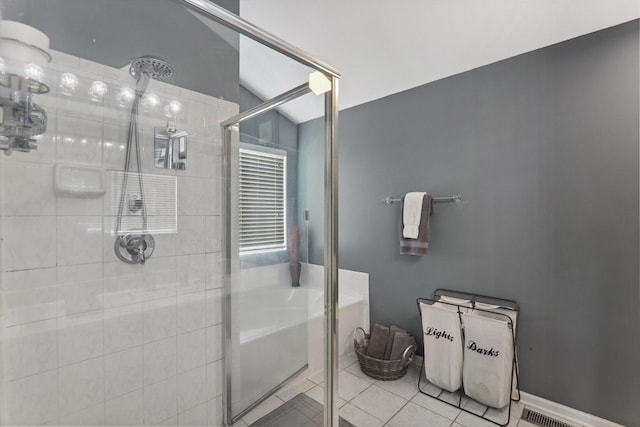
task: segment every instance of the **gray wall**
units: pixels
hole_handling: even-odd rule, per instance
[[[0,0],[1,18],[22,22],[39,29],[50,37],[53,49],[118,68],[128,64],[134,58],[144,55],[153,55],[165,59],[176,68],[175,79],[169,82],[192,90],[238,103],[239,96],[239,72],[238,35],[222,29],[219,25],[208,26],[193,15],[178,0]],[[238,14],[239,0],[218,0],[216,3]]]
[[[343,111],[340,118],[340,267],[370,273],[371,322],[401,325],[420,338],[421,334],[415,299],[442,287],[515,299],[522,305],[519,352],[523,390],[626,425],[640,426],[640,397],[639,212],[638,164],[639,152],[639,64],[638,21],[632,22],[487,66]],[[437,204],[431,225],[430,255],[421,258],[398,255],[400,206],[381,204],[381,198],[410,191],[426,191],[438,197],[460,193],[466,202],[461,206]],[[315,164],[300,166],[321,176],[322,123],[315,121],[300,125],[300,159]],[[301,201],[311,210],[312,232],[321,235],[322,207],[321,179],[301,186]],[[311,262],[322,263],[321,246],[311,245]]]

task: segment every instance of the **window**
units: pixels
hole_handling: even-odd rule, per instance
[[[282,151],[245,144],[241,144],[239,160],[239,245],[241,254],[286,249],[286,152]]]

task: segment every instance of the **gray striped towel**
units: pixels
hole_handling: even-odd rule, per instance
[[[429,219],[433,212],[433,197],[427,193],[423,199],[422,212],[418,237],[417,239],[407,239],[403,237],[403,225],[402,221],[403,215],[400,215],[400,255],[407,255],[420,256],[427,255],[429,246]],[[404,198],[401,204],[404,210]]]

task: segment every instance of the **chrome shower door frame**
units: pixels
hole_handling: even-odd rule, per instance
[[[256,26],[208,0],[180,0],[187,6],[231,29],[298,62],[324,74],[331,82],[331,89],[325,93],[325,111],[324,122],[325,126],[324,187],[324,228],[325,232],[324,265],[324,329],[325,337],[324,378],[325,384],[324,427],[338,427],[338,408],[336,402],[338,391],[338,195],[338,82],[340,75],[338,70],[296,47]],[[232,186],[232,175],[234,163],[232,144],[234,132],[238,132],[238,124],[242,121],[273,109],[288,101],[309,93],[308,85],[304,84],[295,88],[221,123],[224,148],[224,161],[223,170],[225,181],[223,209],[225,229],[223,246],[225,251],[224,275],[225,289],[223,315],[225,322],[223,374],[224,378],[223,397],[224,422],[228,425],[232,425],[231,396],[231,318],[229,310],[231,301],[230,276],[233,266],[233,255],[237,253],[237,242],[232,237],[233,223],[231,219],[234,211]]]

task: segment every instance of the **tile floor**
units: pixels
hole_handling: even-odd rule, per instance
[[[395,381],[377,381],[363,374],[355,356],[341,359],[339,377],[339,396],[338,401],[339,415],[356,426],[363,427],[407,427],[411,426],[456,427],[496,427],[494,424],[418,392],[417,382],[421,367],[414,363],[405,377]],[[293,381],[242,418],[235,426],[245,427],[249,425],[298,394],[303,393],[322,403],[324,393],[322,375],[318,374],[305,377],[303,373],[300,378]],[[529,423],[519,420],[524,406],[513,401],[511,418],[508,427],[532,427]],[[474,401],[464,398],[463,407],[473,412],[485,409]],[[440,393],[439,389],[429,385],[423,391],[430,393]]]

